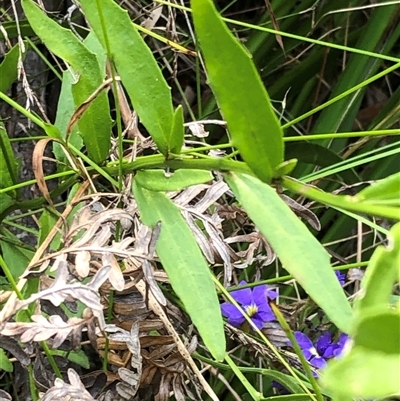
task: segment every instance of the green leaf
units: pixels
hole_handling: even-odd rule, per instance
[[[74,79],[69,71],[63,71],[61,90],[58,102],[55,126],[61,131],[63,140],[66,140],[66,132],[71,118],[75,111],[75,104],[72,90],[74,83]],[[101,71],[105,72],[106,56],[102,47],[96,36],[93,32],[90,32],[84,41],[84,43],[88,50],[95,54]],[[81,150],[83,146],[82,134],[80,134],[78,124],[73,127],[67,142],[77,149]],[[58,161],[60,161],[68,165],[68,160],[59,143],[54,142],[53,147],[53,151]],[[67,168],[60,163],[57,168],[62,171]]]
[[[11,198],[8,194],[4,193],[0,193],[0,215],[1,215],[11,206],[15,204],[15,199]]]
[[[399,267],[400,255],[400,223],[398,223],[391,228],[389,239],[389,245],[386,247],[381,245],[376,248],[370,260],[363,279],[361,283],[361,289],[363,296],[357,298],[355,304],[355,308],[361,312],[364,309],[380,305],[386,307],[390,300],[394,283],[396,279],[400,281],[400,271]]]
[[[45,209],[41,215],[39,219],[39,228],[40,226],[38,241],[38,246],[40,246],[47,237],[56,224],[58,219],[54,213],[46,209]]]
[[[377,204],[380,203],[384,203],[392,200],[394,205],[400,206],[400,173],[396,173],[376,182],[358,193],[354,198],[358,201],[365,201]]]
[[[331,362],[322,378],[322,384],[336,395],[337,399],[341,397],[347,397],[368,399],[385,397],[391,395],[400,393],[400,350],[399,346],[400,332],[400,317],[399,310],[390,310],[385,307],[379,306],[364,311],[357,324],[353,340],[355,345],[339,359]]]
[[[0,121],[0,188],[7,188],[14,185],[18,182],[18,175],[19,165],[17,160],[15,156],[8,136],[3,124]]]
[[[30,0],[23,0],[22,4],[26,15],[33,29],[50,51],[70,64],[74,71],[75,82],[72,86],[75,108],[81,106],[102,85],[104,74],[99,65],[95,54],[90,51],[70,30],[63,28],[49,18]],[[90,158],[97,163],[106,159],[110,148],[111,122],[109,114],[109,106],[107,94],[103,91],[96,98],[80,118],[78,125]]]
[[[322,308],[333,323],[342,331],[348,333],[351,326],[352,310],[329,262],[329,255],[322,246],[279,196],[273,188],[254,177],[238,173],[225,173],[225,178],[230,187],[251,218],[277,254],[283,266],[299,283],[313,300]]]
[[[184,141],[184,125],[183,127],[184,122],[183,109],[180,104],[175,111],[173,119],[173,122],[170,136],[168,141],[171,153],[179,154],[183,145]]]
[[[283,176],[283,175],[287,175],[291,173],[293,171],[297,164],[298,160],[296,159],[291,159],[281,163],[274,168],[273,178],[279,178]]]
[[[344,195],[334,195],[323,191],[313,186],[309,186],[290,177],[286,176],[281,178],[281,184],[286,188],[296,193],[327,205],[359,213],[364,213],[379,216],[390,219],[396,220],[400,220],[400,208],[396,206],[376,204],[367,202],[361,202],[355,197]]]
[[[229,129],[234,146],[239,150],[244,160],[259,178],[266,182],[270,182],[273,176],[274,169],[283,161],[284,148],[282,138],[282,129],[274,112],[267,92],[260,78],[249,53],[230,32],[215,8],[211,0],[191,0],[194,23],[196,31],[205,60],[210,84]]]
[[[3,256],[5,262],[9,267],[12,275],[15,281],[18,281],[20,275],[24,273],[26,268],[30,262],[34,254],[32,251],[11,244],[5,241],[3,241],[0,243]],[[10,236],[14,237],[11,233]]]
[[[344,161],[339,155],[328,148],[312,142],[285,142],[285,159],[297,159],[299,163],[306,163],[315,166],[332,168],[333,165]],[[352,168],[347,170],[344,170],[337,174],[348,184],[357,183],[361,180],[353,170]]]
[[[73,351],[68,351],[68,352],[60,350],[51,350],[52,354],[58,356],[65,358],[74,363],[86,369],[90,369],[90,362],[88,357],[84,351],[83,350]]]
[[[270,378],[275,381],[277,381],[288,389],[294,393],[298,393],[300,394],[304,393],[304,392],[303,388],[299,385],[296,379],[289,375],[273,369],[262,369],[261,373],[262,375]]]
[[[13,366],[6,354],[4,350],[1,347],[0,350],[0,370],[2,370],[8,372],[13,372]]]
[[[62,135],[62,139],[66,140],[66,133],[69,122],[75,110],[75,105],[72,90],[73,80],[69,71],[64,71],[62,81],[60,94],[57,107],[56,119],[54,124],[60,131]],[[55,156],[58,161],[62,162],[58,165],[58,169],[62,171],[68,168],[62,164],[63,163],[68,166],[68,160],[59,143],[55,141],[53,143],[53,151]],[[83,142],[81,134],[80,136],[78,125],[75,125],[72,130],[69,136],[68,143],[72,145],[80,151],[83,146]]]
[[[177,206],[163,193],[150,191],[140,187],[135,179],[133,186],[134,195],[138,205],[143,223],[152,228],[160,221],[161,225],[161,232],[156,245],[156,251],[167,274],[173,289],[180,299],[198,330],[205,344],[215,359],[223,361],[225,353],[225,338],[223,326],[223,322],[218,299],[209,268],[200,250],[192,233],[181,214]]]
[[[3,61],[0,65],[0,92],[6,92],[14,81],[18,78],[18,61],[20,53],[20,47],[18,43],[6,54]],[[21,53],[22,59],[24,59],[26,53]]]
[[[400,363],[400,311],[395,309],[391,310],[383,305],[378,305],[367,309],[361,312],[359,320],[356,324],[357,327],[354,336],[352,337],[355,345],[364,347],[379,352],[386,354],[394,354],[398,355]]]
[[[135,177],[137,184],[146,189],[153,191],[178,191],[190,186],[204,183],[213,180],[212,174],[209,171],[185,169],[180,169],[169,175],[163,170],[142,170],[138,171]]]
[[[113,61],[125,87],[135,110],[138,114],[141,122],[151,135],[161,153],[166,155],[173,149],[177,152],[177,136],[171,135],[174,118],[174,114],[170,89],[152,53],[132,23],[127,12],[111,0],[101,0],[101,11],[97,7],[96,2],[92,0],[81,0],[80,4],[91,27],[106,51],[109,45],[110,52],[109,56]],[[112,22],[103,24],[103,20]]]

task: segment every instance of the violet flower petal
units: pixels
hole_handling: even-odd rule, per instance
[[[259,285],[261,286],[254,287],[253,290],[252,295],[254,303],[258,305],[261,304],[263,304],[267,302],[267,295],[266,297],[267,286],[265,285]]]
[[[240,310],[234,305],[227,302],[226,302],[222,304],[221,305],[221,309],[222,315],[226,317],[229,324],[230,324],[235,327],[239,327],[245,320],[245,318],[242,314]]]
[[[313,366],[318,369],[321,369],[325,367],[327,363],[326,363],[325,359],[319,356],[313,356],[309,361],[309,363]]]
[[[230,303],[226,302],[224,302],[224,303],[220,305],[221,309],[222,315],[228,318],[228,317],[232,316],[235,317],[242,316],[242,314],[240,310],[234,305]]]
[[[341,286],[345,286],[344,285],[346,281],[346,273],[341,273],[341,271],[335,271],[335,273],[337,277],[339,282],[340,282]]]
[[[276,318],[275,315],[270,307],[266,302],[264,305],[260,305],[258,308],[258,310],[257,315],[266,322],[272,321],[277,319]]]
[[[348,334],[342,333],[337,344],[337,346],[335,350],[334,348],[333,355],[334,357],[338,357],[342,353],[345,346],[349,338]]]
[[[316,343],[316,348],[319,354],[322,355],[323,355],[327,348],[332,344],[332,339],[331,334],[328,330],[327,332],[323,333],[318,339]]]
[[[258,329],[262,329],[264,323],[264,319],[261,318],[259,314],[255,314],[257,315],[254,315],[251,319],[255,325],[256,325]]]
[[[338,349],[338,345],[336,344],[331,344],[331,345],[327,347],[327,349],[323,352],[322,356],[327,359],[331,359],[331,358],[335,357],[336,352]]]
[[[240,304],[243,305],[247,305],[251,304],[253,299],[252,294],[252,290],[249,288],[244,288],[246,289],[241,289],[233,291],[229,294]],[[247,284],[248,283],[242,281],[239,285]]]
[[[278,294],[276,290],[270,289],[267,288],[266,294],[268,298],[268,299],[273,300],[277,298],[278,296]]]

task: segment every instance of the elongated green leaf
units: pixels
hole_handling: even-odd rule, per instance
[[[97,7],[96,2],[92,0],[81,0],[80,2],[86,17],[105,50],[109,43],[110,54],[135,109],[139,116],[142,123],[150,133],[160,151],[165,155],[173,149],[177,151],[176,137],[172,133],[174,114],[170,90],[152,53],[132,23],[127,13],[112,0],[101,0],[101,11]],[[102,16],[106,22],[102,26]]]
[[[285,160],[294,158],[297,159],[299,163],[303,163],[312,164],[313,166],[326,167],[330,167],[337,163],[344,161],[339,155],[327,148],[315,143],[309,142],[287,142],[285,146]],[[347,184],[358,183],[361,179],[351,168],[340,172],[338,174]]]
[[[76,82],[72,86],[72,91],[76,108],[88,100],[89,97],[99,88],[103,81],[104,73],[100,68],[95,54],[89,51],[85,45],[68,29],[63,28],[49,18],[30,0],[23,0],[22,4],[26,15],[30,22],[33,29],[50,51],[69,63],[74,70],[75,78]],[[79,121],[79,129],[85,143],[89,156],[97,163],[103,161],[108,155],[110,146],[111,124],[111,120],[109,114],[109,105],[107,96],[103,91],[96,98],[81,117]]]
[[[259,178],[266,182],[271,180],[275,167],[283,161],[283,153],[282,130],[273,109],[268,95],[247,50],[237,40],[228,29],[215,8],[211,0],[192,0],[191,2],[195,27],[205,59],[209,81],[223,115],[227,122],[234,146],[238,148],[244,160]]]
[[[61,90],[57,107],[57,111],[55,125],[61,132],[64,140],[66,139],[66,131],[70,121],[75,111],[75,107],[74,98],[72,90],[74,83],[74,79],[69,71],[64,71],[62,81]],[[103,49],[96,36],[92,31],[84,40],[85,45],[91,52],[95,53],[97,59],[101,70],[105,70],[106,58]],[[68,140],[69,144],[73,145],[76,149],[81,150],[83,146],[82,134],[80,134],[78,125],[75,125],[70,133]],[[53,151],[58,161],[60,161],[68,165],[68,161],[63,151],[58,143],[54,142],[53,147]],[[66,168],[63,164],[59,164],[57,169],[62,170]]]
[[[225,177],[228,184],[249,215],[276,252],[284,268],[297,280],[312,299],[322,308],[333,323],[341,330],[348,333],[351,325],[352,311],[349,303],[330,265],[328,254],[322,246],[279,196],[273,188],[254,177],[243,174],[226,173]]]
[[[15,184],[18,182],[18,172],[19,166],[18,162],[15,157],[13,150],[11,146],[9,138],[3,124],[0,121],[0,188],[6,188]]]
[[[212,175],[209,171],[185,169],[181,169],[167,175],[164,170],[144,170],[138,171],[135,177],[137,184],[146,189],[153,191],[176,191],[181,190],[192,185],[201,184],[212,180]]]
[[[133,189],[135,197],[139,207],[142,221],[152,228],[161,220],[161,232],[156,247],[156,251],[169,278],[172,287],[183,303],[187,311],[197,328],[205,344],[215,359],[223,360],[225,352],[225,339],[223,327],[223,322],[218,299],[208,266],[199,248],[191,231],[182,216],[178,208],[165,194],[146,190],[134,182]]]
[[[393,200],[400,207],[400,173],[396,173],[367,187],[354,197],[356,199],[360,201],[366,201],[370,202],[377,203]]]
[[[356,300],[355,305],[356,310],[362,311],[364,309],[380,305],[386,307],[389,303],[390,297],[392,293],[393,286],[396,280],[400,280],[400,223],[398,223],[390,230],[389,242],[389,246],[378,246],[375,250],[370,260],[364,277],[361,283],[361,287],[363,295]]]
[[[282,183],[284,187],[294,192],[301,194],[319,202],[339,208],[360,213],[365,213],[395,220],[400,220],[400,208],[396,206],[387,206],[379,204],[365,202],[360,202],[356,197],[352,197],[340,195],[334,195],[323,191],[311,186],[306,185],[289,177],[282,177]]]
[[[73,81],[72,77],[69,71],[63,72],[63,76],[60,94],[57,109],[55,124],[54,124],[60,131],[64,140],[66,139],[66,132],[71,118],[75,110],[75,105],[72,91]],[[63,163],[58,164],[58,169],[62,171],[68,167],[68,160],[59,143],[55,141],[53,143],[53,152],[57,160]],[[75,125],[70,133],[68,140],[69,144],[73,145],[76,149],[81,150],[83,143],[82,137],[79,133],[79,129],[78,125]]]
[[[18,68],[17,68],[19,56],[19,44],[17,44],[6,54],[3,61],[0,65],[0,92],[6,92],[14,81],[17,79],[18,73]],[[24,58],[25,53],[21,54]]]
[[[184,128],[183,124],[184,122],[183,109],[180,104],[175,111],[173,119],[173,122],[170,135],[168,139],[169,146],[171,153],[180,153],[182,147],[184,142]]]

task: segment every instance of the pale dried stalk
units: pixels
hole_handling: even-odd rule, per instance
[[[136,285],[136,287],[143,297],[144,298],[148,296],[149,305],[152,310],[160,319],[169,333],[173,338],[180,354],[189,365],[198,379],[203,388],[213,401],[219,401],[219,399],[213,390],[204,378],[193,360],[190,354],[183,343],[178,334],[170,322],[161,305],[157,301],[152,293],[146,291],[146,283],[141,279]]]

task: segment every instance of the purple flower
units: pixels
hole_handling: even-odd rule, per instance
[[[268,299],[273,300],[279,295],[274,290],[268,289],[267,285],[261,285],[254,288],[253,290],[249,288],[241,289],[230,292],[231,295],[238,303],[251,319],[259,330],[262,328],[264,322],[275,320],[275,316],[268,303]],[[221,306],[222,315],[228,319],[228,323],[238,328],[245,320],[245,318],[236,306],[228,302],[223,302]],[[239,286],[247,285],[246,281],[240,281]]]
[[[311,365],[318,369],[322,368],[326,366],[326,360],[321,356],[316,348],[306,334],[302,333],[303,332],[295,331],[294,335],[302,351],[304,356]]]
[[[346,281],[346,273],[341,273],[341,271],[335,271],[335,273],[337,277],[339,282],[340,282],[341,286],[345,286],[344,285]]]
[[[319,369],[324,368],[328,359],[338,357],[341,353],[348,338],[347,334],[342,334],[337,342],[332,342],[332,337],[330,332],[328,331],[322,334],[317,340],[314,346],[312,342],[305,333],[297,331],[293,333],[305,357],[312,366]]]

